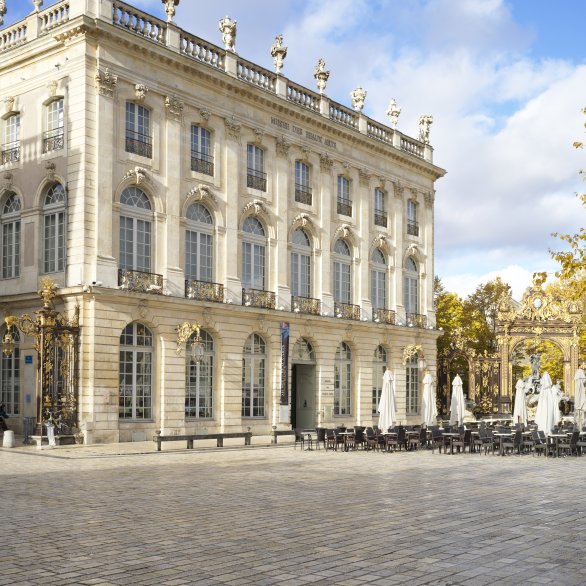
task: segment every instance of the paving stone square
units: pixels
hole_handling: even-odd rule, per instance
[[[410,453],[303,451],[291,445],[186,449],[174,444],[157,453],[150,442],[95,446],[74,446],[40,450],[33,448],[0,449],[2,553],[0,585],[210,585],[408,585],[458,586],[554,584],[571,585],[586,584],[584,555],[586,508],[582,490],[586,479],[586,457],[548,458],[523,455],[433,454],[426,450]]]

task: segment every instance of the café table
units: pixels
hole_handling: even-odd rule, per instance
[[[313,436],[317,434],[316,433],[316,431],[312,429],[304,429],[302,432],[303,435],[308,447],[305,448],[306,451],[312,451],[313,449]],[[316,440],[317,440],[317,436],[316,435]]]
[[[499,453],[501,456],[505,456],[503,444],[503,439],[513,437],[514,434],[511,432],[493,432],[492,436],[498,438],[499,446]]]
[[[453,442],[455,438],[459,438],[461,434],[456,432],[442,432],[442,436],[445,437],[449,438],[450,444],[450,454],[454,455],[453,446]],[[447,453],[447,450],[444,452]]]
[[[344,444],[343,448],[345,452],[349,452],[349,442],[350,438],[354,438],[355,436],[355,432],[353,431],[346,431],[344,432],[338,432],[338,435],[342,436],[344,440]]]
[[[549,434],[547,437],[547,441],[548,449],[546,453],[549,452],[549,447],[553,447],[555,451],[555,457],[559,457],[559,448],[560,440],[565,439],[569,436],[564,433],[556,433],[554,434]]]

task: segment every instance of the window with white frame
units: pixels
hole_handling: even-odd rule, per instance
[[[210,212],[202,203],[192,203],[186,211],[187,225],[185,237],[185,278],[189,280],[194,280],[208,282],[212,282],[213,278],[213,220]]]
[[[46,107],[46,129],[43,142],[43,152],[46,153],[51,151],[63,149],[64,145],[64,100],[61,98],[49,102]]]
[[[343,341],[337,350],[334,366],[334,415],[351,415],[352,376],[352,354],[348,345]]]
[[[384,255],[380,249],[374,249],[371,258],[371,301],[373,309],[385,309],[387,305],[386,301],[387,295],[387,290],[386,286],[387,274],[386,260]]]
[[[140,323],[134,322],[127,325],[120,336],[119,367],[119,418],[127,420],[139,420],[152,419],[152,388],[153,366],[153,336],[149,328]]]
[[[415,236],[419,236],[418,211],[418,203],[410,199],[407,202],[407,234]]]
[[[247,187],[252,188],[267,192],[267,176],[264,167],[264,153],[263,149],[256,145],[252,144],[247,144]]]
[[[264,228],[261,222],[255,217],[249,216],[244,220],[243,227],[242,260],[242,287],[246,289],[250,289],[265,290],[265,267],[266,245],[266,237]]]
[[[7,356],[2,351],[0,359],[0,402],[4,404],[6,411],[9,415],[20,415],[20,337],[18,331],[12,326],[10,333],[14,346],[13,353]],[[2,340],[6,332],[6,327],[1,332]]]
[[[48,190],[44,199],[43,212],[43,269],[44,273],[60,272],[65,269],[66,243],[66,197],[65,188],[60,184],[54,184]]]
[[[1,164],[5,164],[20,161],[20,115],[18,112],[7,117],[5,121],[4,132],[4,141],[1,152]]]
[[[387,352],[383,347],[379,345],[374,352],[373,360],[372,389],[372,413],[376,415],[382,392],[383,376],[387,366]]]
[[[197,361],[187,353],[186,362],[186,381],[185,414],[185,418],[213,418],[214,356],[214,342],[212,337],[206,330],[200,330],[200,338],[204,345],[204,352],[202,361]],[[192,334],[191,338],[187,342],[187,348],[189,348],[195,334]]]
[[[120,216],[120,236],[119,265],[120,269],[146,272],[151,272],[152,238],[152,210],[150,200],[144,191],[134,186],[129,186],[122,191],[120,198],[121,209]]]
[[[0,227],[2,247],[1,268],[1,274],[3,279],[14,278],[20,276],[20,252],[21,230],[21,205],[19,196],[13,192],[7,192],[2,209],[2,213],[0,217]]]
[[[333,256],[334,300],[336,302],[349,304],[351,301],[351,254],[349,245],[342,239],[338,239],[335,243]]]
[[[212,176],[214,175],[214,159],[212,151],[211,138],[211,134],[209,130],[198,125],[191,125],[191,170],[200,173]]]
[[[257,334],[251,334],[247,340],[243,350],[242,367],[242,409],[241,413],[242,417],[265,417],[265,377],[266,355],[266,344],[262,337]]]
[[[385,193],[381,188],[376,188],[374,192],[374,224],[383,227],[387,227],[387,214],[385,204]]]
[[[414,415],[418,414],[419,410],[419,358],[417,353],[410,357],[406,363],[406,409],[407,415]]]
[[[125,121],[125,148],[126,152],[133,153],[148,158],[152,158],[152,141],[150,123],[150,111],[142,105],[131,102],[126,102]]]
[[[406,258],[404,270],[404,278],[403,297],[406,315],[419,313],[419,284],[418,267],[416,262],[411,256]]]
[[[348,216],[352,216],[352,202],[350,198],[350,180],[346,177],[342,175],[338,175],[337,180],[337,213]]]
[[[294,230],[292,238],[291,267],[291,295],[298,296],[307,298],[311,297],[311,247],[310,240],[306,232],[302,228]]]
[[[312,205],[312,192],[310,176],[310,167],[305,162],[298,160],[295,163],[295,201],[308,205]]]

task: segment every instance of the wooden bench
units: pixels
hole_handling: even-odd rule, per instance
[[[277,445],[277,437],[280,436],[295,435],[295,434],[294,430],[274,430],[272,431],[273,439],[273,443]]]
[[[244,438],[244,444],[248,446],[251,445],[252,432],[240,432],[218,433],[195,434],[177,435],[162,435],[159,429],[153,437],[153,441],[157,443],[157,451],[161,451],[161,445],[163,441],[187,441],[187,449],[193,449],[193,444],[194,440],[216,439],[217,443],[217,447],[223,447],[223,443],[224,439],[237,438]]]

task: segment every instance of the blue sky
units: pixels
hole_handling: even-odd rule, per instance
[[[368,91],[364,112],[383,123],[389,99],[394,97],[402,108],[398,129],[416,137],[418,115],[429,112],[435,117],[430,136],[436,163],[449,171],[436,185],[436,271],[448,289],[465,296],[480,283],[499,275],[513,286],[516,298],[520,296],[536,270],[556,271],[547,249],[560,247],[551,232],[576,232],[586,217],[574,194],[586,188],[577,174],[584,165],[584,154],[571,148],[573,140],[584,138],[582,107],[586,106],[586,62],[583,46],[583,27],[586,20],[586,3],[579,0],[304,0],[218,0],[211,2],[180,0],[175,20],[180,27],[220,45],[219,19],[228,14],[238,22],[237,52],[245,58],[272,69],[269,49],[276,34],[282,33],[289,49],[283,74],[299,83],[314,89],[313,69],[318,57],[323,57],[331,74],[326,93],[334,100],[350,106],[349,93],[359,84]],[[6,25],[21,19],[33,8],[32,0],[7,0]],[[164,18],[161,0],[134,0],[129,3]],[[46,0],[43,9],[55,3]]]

